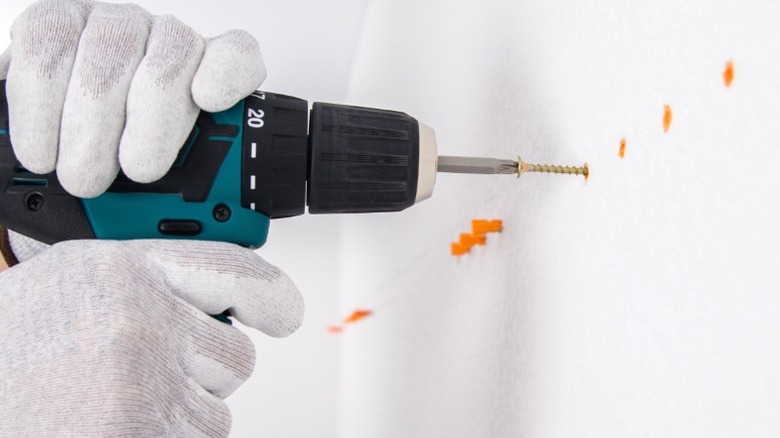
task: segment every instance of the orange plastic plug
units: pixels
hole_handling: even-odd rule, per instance
[[[669,131],[672,121],[672,111],[670,105],[666,104],[664,107],[663,125],[664,131],[665,133]]]
[[[618,154],[621,159],[625,157],[626,143],[627,143],[625,138],[623,138],[620,143],[619,154]]]
[[[726,65],[726,67],[723,73],[723,77],[726,88],[730,87],[732,82],[734,78],[734,66],[733,61],[728,61]]]
[[[470,248],[478,244],[474,234],[468,233],[461,233],[460,236],[460,244],[466,246]]]
[[[350,324],[351,323],[355,323],[368,317],[372,315],[373,313],[371,310],[359,309],[354,311],[351,315],[344,320],[344,323]]]
[[[472,221],[472,230],[474,234],[482,234],[494,232],[501,232],[503,229],[503,221],[498,219],[492,220],[476,219]]]
[[[476,219],[472,221],[472,230],[473,234],[484,234],[490,232],[490,221],[482,219]]]
[[[470,252],[470,247],[466,245],[464,245],[458,242],[453,242],[451,245],[451,254],[454,256],[461,256],[466,254]]]
[[[471,246],[477,245],[482,246],[486,245],[486,235],[482,233],[472,234],[467,234],[463,233],[465,234],[461,234],[461,243],[463,243],[464,236],[468,236],[465,238],[470,242]]]

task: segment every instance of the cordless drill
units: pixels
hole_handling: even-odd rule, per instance
[[[168,238],[225,241],[252,248],[261,247],[267,240],[270,219],[302,215],[307,207],[311,214],[387,212],[401,211],[431,196],[437,171],[498,174],[522,173],[525,168],[519,161],[484,158],[438,157],[434,131],[403,112],[321,103],[314,103],[311,109],[305,100],[273,93],[256,92],[228,110],[218,113],[201,112],[191,133],[169,173],[157,182],[146,184],[133,183],[121,173],[105,194],[93,199],[80,199],[68,194],[59,184],[56,174],[39,175],[29,172],[17,160],[12,150],[4,81],[0,81],[0,184],[6,184],[0,195],[0,225],[47,244],[76,239],[115,239]]]

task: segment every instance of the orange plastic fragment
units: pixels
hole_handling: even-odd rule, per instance
[[[475,234],[482,234],[490,232],[490,221],[482,219],[476,219],[472,221],[472,232]]]
[[[460,238],[460,244],[466,246],[470,248],[475,245],[485,245],[485,235],[481,234],[461,233]]]
[[[734,67],[733,60],[732,62],[731,60],[727,62],[726,67],[723,73],[723,77],[726,88],[730,87],[734,77]]]
[[[482,246],[486,245],[486,235],[481,233],[477,233],[479,234],[470,234],[471,238],[475,245]]]
[[[372,315],[373,313],[371,310],[361,309],[356,310],[349,316],[343,322],[348,324],[355,323],[368,317]]]
[[[672,121],[672,111],[670,105],[666,104],[668,105],[664,105],[664,110],[663,123],[664,131],[665,133],[669,131]]]
[[[583,173],[586,184],[587,183],[589,176],[589,168],[588,163],[584,163],[583,167],[584,167],[585,172]]]
[[[503,230],[503,221],[498,219],[492,220],[476,219],[472,221],[472,230],[473,234],[482,234],[494,232],[499,232]]]
[[[457,242],[453,242],[451,245],[451,254],[454,256],[461,256],[466,254],[470,251],[470,247],[461,243]]]
[[[343,326],[331,326],[329,327],[328,328],[328,332],[332,334],[339,334],[343,332]]]
[[[618,154],[621,159],[625,157],[626,141],[626,140],[627,139],[623,138],[620,143],[619,154]]]

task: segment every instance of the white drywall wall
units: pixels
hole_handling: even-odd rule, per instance
[[[358,307],[375,308],[375,315],[343,333],[340,434],[344,437],[369,437],[776,436],[780,435],[780,230],[780,25],[780,3],[771,1],[486,1],[478,2],[374,0],[369,10],[351,85],[350,102],[404,110],[437,129],[441,153],[512,157],[521,154],[527,161],[568,164],[590,163],[591,178],[528,174],[520,178],[440,175],[432,200],[401,214],[352,217],[344,222],[343,315]],[[477,217],[504,218],[505,231],[458,261],[449,255],[449,243]],[[734,59],[735,77],[730,89],[721,77],[727,60]],[[665,103],[673,109],[673,124],[665,135],[661,122]],[[617,158],[622,137],[627,139],[626,159]]]
[[[338,313],[339,285],[339,263],[334,254],[340,241],[339,218],[330,216],[287,219],[272,223],[269,243],[258,252],[288,273],[301,290],[306,302],[306,317],[303,327],[288,339],[276,340],[250,330],[257,352],[257,366],[251,379],[227,400],[233,414],[233,437],[281,436],[288,437],[335,437],[337,418],[339,338],[327,335],[326,327]],[[205,36],[213,36],[233,28],[247,29],[260,41],[269,75],[262,89],[296,96],[309,100],[344,101],[349,75],[367,0],[340,0],[325,2],[310,0],[283,2],[267,0],[248,2],[237,0],[223,0],[216,2],[195,2],[179,0],[134,0],[155,14],[173,14]],[[0,48],[9,44],[8,32],[13,21],[32,1],[22,0],[4,0],[0,9]]]

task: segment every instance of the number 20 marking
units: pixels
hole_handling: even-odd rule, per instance
[[[250,108],[248,110],[248,116],[247,125],[252,128],[261,128],[264,126],[264,122],[263,118],[265,114],[263,110],[257,110]]]

